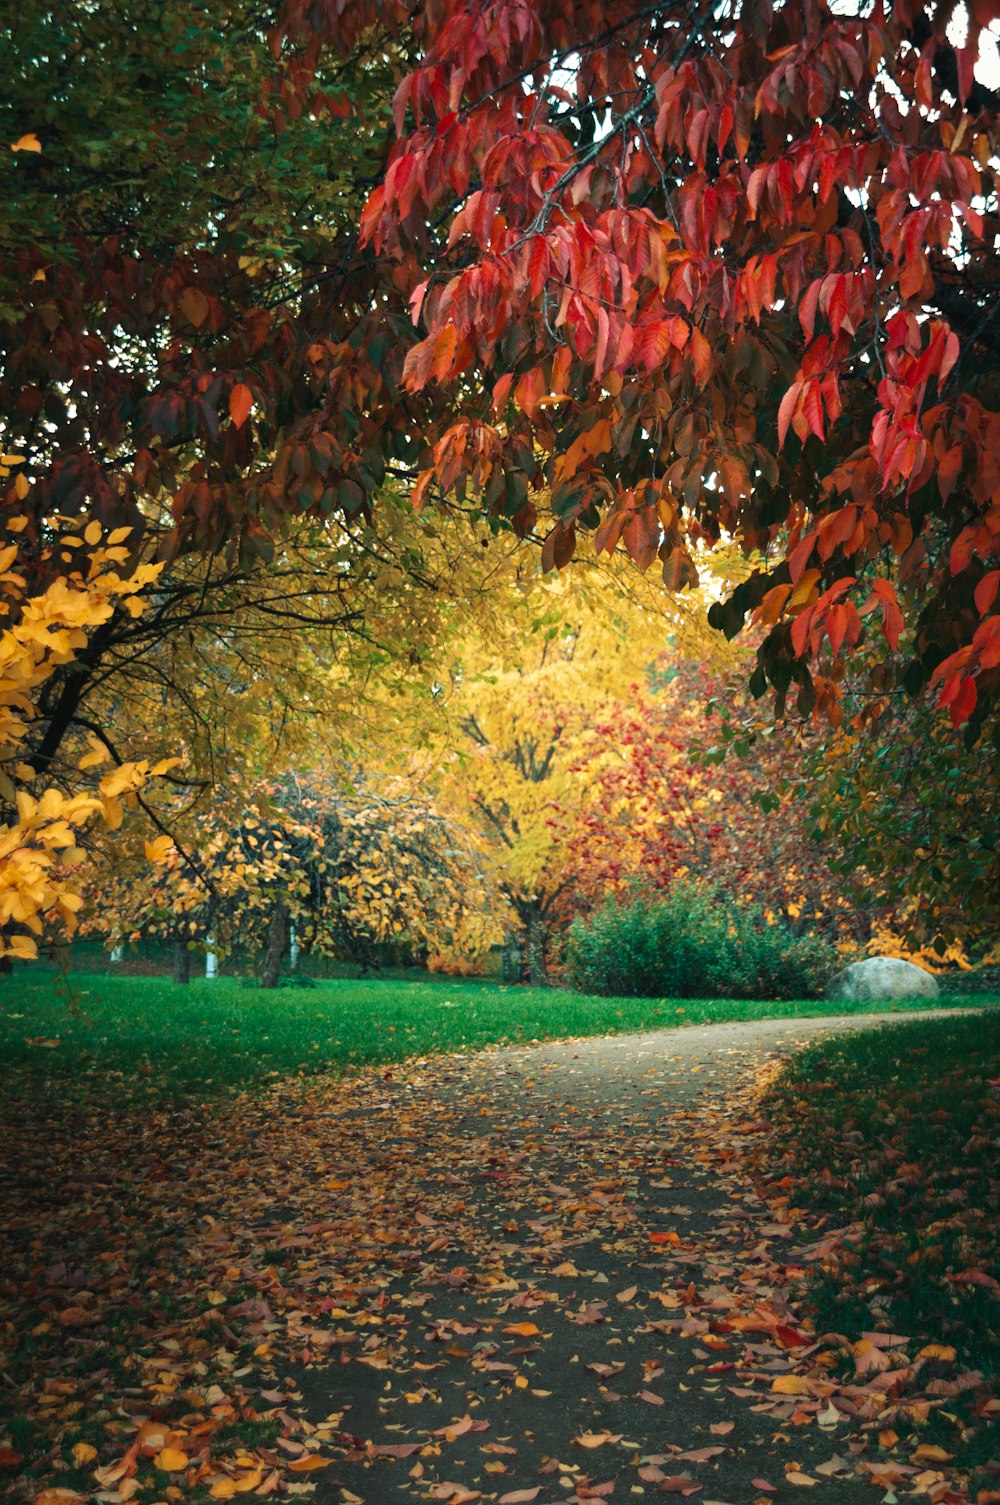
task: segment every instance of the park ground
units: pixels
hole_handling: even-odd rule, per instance
[[[2,1232],[0,1236],[0,1490],[47,1505],[205,1502],[241,1494],[303,1495],[320,1505],[405,1500],[548,1502],[680,1495],[704,1502],[786,1501],[810,1486],[830,1505],[869,1500],[1000,1501],[994,1374],[1000,1335],[999,1009],[994,998],[969,1012],[902,1022],[863,1015],[826,1019],[823,1004],[618,1000],[466,982],[340,982],[267,994],[221,980],[177,990],[163,980],[24,973],[0,990]]]

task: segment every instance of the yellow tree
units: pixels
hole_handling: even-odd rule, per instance
[[[615,564],[581,565],[573,577],[523,578],[520,603],[509,611],[507,639],[471,637],[464,642],[445,695],[451,738],[441,786],[490,843],[497,882],[510,910],[504,971],[540,984],[547,980],[551,938],[572,881],[568,846],[588,790],[579,762],[593,720],[640,698],[649,664],[672,642],[680,653],[720,652],[705,623],[710,594],[701,590],[665,598],[660,585],[624,572]],[[729,569],[731,557],[723,554],[711,568]]]
[[[71,934],[82,902],[75,871],[82,857],[80,843],[84,829],[97,817],[115,830],[149,778],[169,772],[179,759],[125,761],[99,778],[92,771],[108,760],[105,747],[77,743],[72,764],[62,770],[57,786],[44,741],[32,740],[35,726],[47,720],[46,691],[56,677],[84,659],[95,637],[117,613],[137,621],[147,610],[161,566],[137,561],[126,545],[131,530],[122,526],[109,534],[94,520],[78,535],[59,517],[48,517],[42,530],[25,514],[8,515],[2,524],[8,541],[0,548],[0,938],[0,962],[36,956],[38,939],[52,921]],[[10,476],[22,462],[18,455],[0,455],[0,480]],[[31,486],[19,472],[12,483],[15,499],[27,503]]]

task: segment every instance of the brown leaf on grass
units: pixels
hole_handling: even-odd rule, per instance
[[[718,1436],[728,1435],[734,1428],[735,1424],[733,1421],[721,1421],[723,1422],[711,1423],[709,1429],[712,1434]]]
[[[677,1456],[685,1461],[702,1462],[707,1461],[726,1452],[726,1448],[722,1446],[708,1446],[682,1452]]]
[[[600,1306],[593,1303],[588,1303],[583,1305],[575,1312],[566,1313],[567,1320],[581,1326],[598,1324],[607,1321],[605,1313]]]
[[[443,1437],[446,1441],[450,1442],[468,1433],[482,1432],[489,1429],[489,1422],[484,1420],[475,1420],[467,1413],[461,1419],[431,1432],[433,1437]],[[501,1366],[507,1370],[512,1366]]]
[[[541,1490],[541,1485],[537,1487],[514,1490],[499,1497],[498,1505],[527,1505],[536,1499]]]
[[[587,1449],[595,1449],[611,1442],[616,1443],[621,1440],[622,1434],[612,1434],[608,1429],[601,1432],[590,1432],[579,1434],[573,1437],[573,1443]]]
[[[638,1286],[634,1284],[615,1294],[615,1298],[617,1302],[624,1304],[631,1302],[638,1292]]]

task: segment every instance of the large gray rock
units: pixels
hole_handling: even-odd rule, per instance
[[[886,957],[872,957],[847,966],[835,975],[826,989],[826,997],[832,1000],[856,1002],[900,1001],[916,998],[935,998],[941,993],[935,976],[914,964],[898,959]]]

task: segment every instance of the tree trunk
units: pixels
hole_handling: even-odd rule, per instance
[[[548,986],[549,982],[547,970],[546,945],[547,939],[545,924],[536,901],[532,901],[527,910],[526,923],[526,956],[529,982],[535,986]]]
[[[277,986],[280,976],[282,962],[286,948],[288,931],[288,908],[284,901],[280,899],[275,905],[272,911],[268,931],[261,981],[263,987],[272,988]]]
[[[190,980],[190,974],[191,954],[186,942],[181,939],[175,939],[173,945],[173,981],[178,984],[188,984]]]
[[[508,932],[504,940],[501,956],[502,979],[504,983],[511,984],[519,983],[522,979],[522,952],[517,936],[512,932]]]

